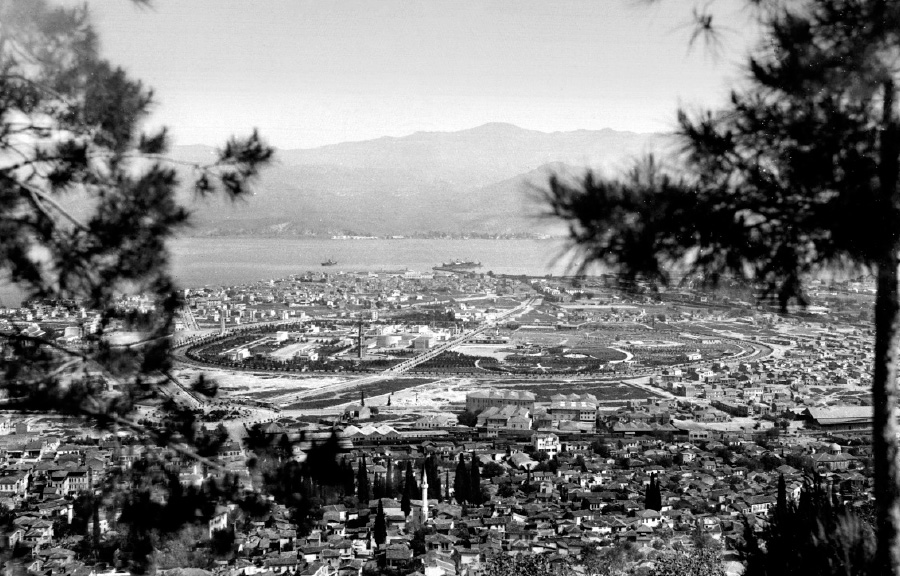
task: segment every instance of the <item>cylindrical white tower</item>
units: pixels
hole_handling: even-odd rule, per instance
[[[427,523],[429,517],[428,508],[428,482],[427,475],[423,465],[422,474],[422,519],[423,524]]]

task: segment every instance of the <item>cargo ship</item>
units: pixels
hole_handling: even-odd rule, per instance
[[[337,265],[337,261],[336,261],[331,258],[330,258],[326,261],[321,263],[322,266],[332,266]]]
[[[479,262],[471,261],[463,261],[458,259],[453,261],[442,263],[438,266],[433,267],[433,270],[440,271],[452,271],[450,272],[466,271],[481,267],[483,265]]]

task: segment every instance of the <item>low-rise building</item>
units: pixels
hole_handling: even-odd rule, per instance
[[[467,394],[466,399],[466,409],[473,412],[493,407],[501,408],[507,406],[522,407],[530,411],[534,411],[535,399],[534,393],[506,390],[501,391],[493,390],[478,391]]]

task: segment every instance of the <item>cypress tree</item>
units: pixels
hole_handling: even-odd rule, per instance
[[[470,490],[469,501],[479,506],[482,502],[481,491],[481,482],[480,473],[475,452],[473,451],[471,456],[472,460],[470,470]]]
[[[413,497],[417,497],[419,490],[413,471],[413,464],[410,460],[407,464],[405,480],[404,485],[404,492],[406,492],[408,485],[410,493]]]
[[[746,0],[741,3],[758,8],[759,40],[743,67],[745,76],[724,109],[696,114],[678,113],[683,152],[672,171],[650,160],[616,181],[585,174],[574,187],[563,177],[551,183],[552,212],[567,219],[572,239],[587,258],[582,267],[598,260],[628,279],[640,278],[656,285],[679,278],[671,272],[683,265],[711,283],[730,276],[761,286],[762,298],[771,297],[786,311],[790,303],[807,304],[806,279],[837,262],[846,270],[867,270],[875,279],[872,409],[873,490],[879,573],[900,576],[900,445],[896,413],[900,399],[896,389],[900,358],[900,234],[900,85],[896,71],[900,3],[883,0],[810,0],[795,2]],[[695,33],[715,42],[720,36],[711,13],[702,8],[697,13]],[[841,562],[841,571],[867,573],[859,567]]]
[[[383,477],[376,474],[373,484],[373,489],[372,494],[374,499],[380,499],[386,497],[385,490],[385,481]]]
[[[354,474],[352,467],[345,457],[342,460],[342,467],[341,465],[344,489],[345,496],[352,496],[356,494],[356,488]]]
[[[784,518],[787,512],[787,503],[786,482],[783,474],[779,475],[777,492],[776,515],[780,518]]]
[[[430,500],[439,501],[441,500],[441,485],[436,458],[432,452],[425,461],[424,470],[428,480],[428,497]]]
[[[459,457],[459,461],[456,469],[456,473],[454,481],[454,496],[457,502],[461,504],[469,500],[469,472],[466,466],[463,453],[461,453]]]
[[[763,530],[758,532],[748,526],[745,535],[746,544],[741,552],[746,564],[745,575],[750,576],[761,576],[779,574],[808,574],[812,575],[849,574],[881,574],[875,559],[875,532],[869,522],[857,516],[855,512],[831,505],[829,494],[813,482],[806,485],[800,495],[800,506],[795,507],[786,503],[784,515],[779,514],[777,510]]]
[[[377,512],[374,524],[374,538],[376,543],[380,546],[386,542],[387,533],[387,529],[385,516],[383,506],[381,501],[379,500]]]
[[[645,508],[660,511],[662,506],[661,497],[661,492],[658,481],[656,479],[656,475],[652,476],[645,495]]]
[[[444,498],[447,502],[451,502],[450,488],[449,475],[449,470],[445,470],[445,476],[444,489],[445,491]]]
[[[401,509],[405,516],[409,516],[411,511],[412,489],[412,483],[408,481],[404,483],[404,487],[401,502]]]
[[[558,459],[555,454],[548,462],[548,470],[554,474],[558,471],[560,464]]]
[[[370,490],[366,466],[364,455],[360,460],[357,475],[357,493],[360,504],[365,505],[367,504],[370,498]]]
[[[100,541],[101,533],[99,521],[99,499],[94,495],[93,486],[91,489],[89,501],[91,505],[92,519],[92,540],[93,552],[95,555],[99,552],[100,546]]]
[[[651,509],[653,504],[653,497],[652,493],[653,489],[653,484],[654,480],[652,476],[651,477],[650,482],[645,491],[644,506],[645,509]]]
[[[394,498],[396,495],[393,476],[394,472],[392,460],[388,457],[386,469],[387,468],[385,479],[385,496],[389,498]]]

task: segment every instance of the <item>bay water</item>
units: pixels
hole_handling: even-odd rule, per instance
[[[566,250],[568,241],[559,238],[539,240],[527,239],[494,240],[474,239],[304,239],[289,238],[205,237],[201,238],[179,238],[170,243],[172,255],[172,272],[180,287],[225,286],[251,283],[260,280],[275,279],[310,271],[344,272],[359,271],[392,271],[408,269],[428,273],[433,267],[456,259],[478,261],[483,265],[474,271],[486,273],[491,271],[497,274],[558,275],[573,273],[574,256]],[[0,305],[17,306],[24,294],[14,286],[0,283]],[[321,263],[330,260],[337,261],[336,266],[323,267]]]

